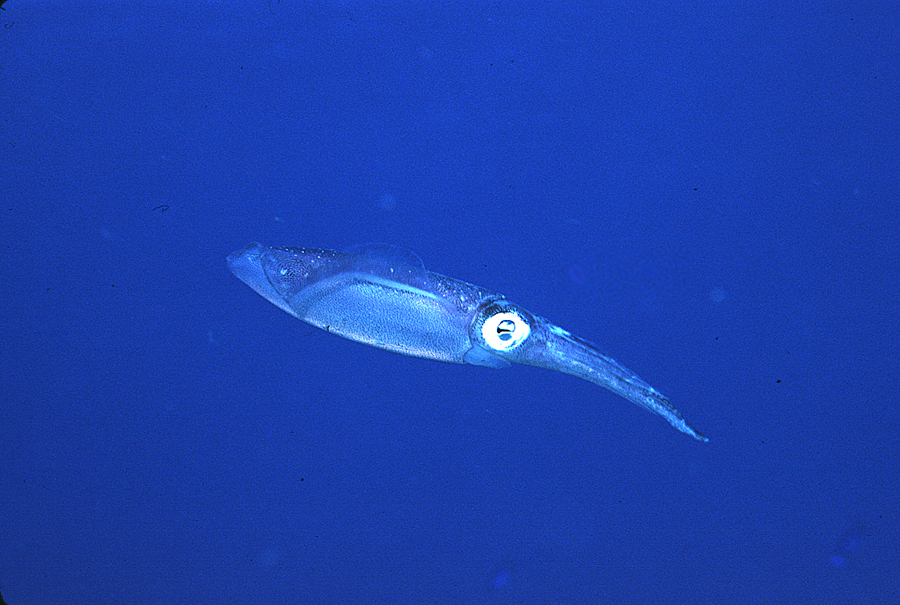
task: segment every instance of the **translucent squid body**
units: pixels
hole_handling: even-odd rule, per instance
[[[409,250],[381,244],[364,245],[346,252],[296,247],[268,247],[255,243],[228,256],[228,266],[236,276],[277,307],[314,326],[355,341],[410,356],[498,368],[507,367],[511,362],[557,370],[593,382],[663,417],[675,428],[702,441],[708,440],[690,426],[666,398],[632,372],[601,352],[595,345],[510,302],[505,297],[469,283],[427,271],[419,257]]]

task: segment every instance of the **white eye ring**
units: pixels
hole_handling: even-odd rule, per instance
[[[486,343],[491,349],[499,351],[506,351],[514,348],[523,342],[530,334],[530,326],[518,313],[504,311],[495,314],[484,321],[480,332]]]

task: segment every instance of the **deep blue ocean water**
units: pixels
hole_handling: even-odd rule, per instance
[[[900,196],[900,12],[893,2],[646,3],[204,2],[199,3],[8,1],[0,9],[0,285],[0,591],[8,605],[101,604],[756,604],[895,604],[900,602],[898,255]],[[521,366],[499,370],[403,357],[332,336],[282,313],[228,273],[224,257],[249,242],[337,249],[380,241],[413,249],[429,269],[489,288],[593,342],[662,391],[710,441],[701,444],[623,399],[567,375]]]

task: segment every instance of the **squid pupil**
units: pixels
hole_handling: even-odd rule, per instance
[[[498,324],[497,328],[498,336],[501,340],[506,341],[510,340],[512,338],[512,334],[515,330],[515,323],[511,320],[503,320]]]

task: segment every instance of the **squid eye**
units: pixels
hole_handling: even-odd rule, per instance
[[[530,327],[523,317],[513,311],[501,311],[486,319],[481,329],[482,335],[487,345],[495,350],[502,351],[510,350],[523,342],[530,335]]]

